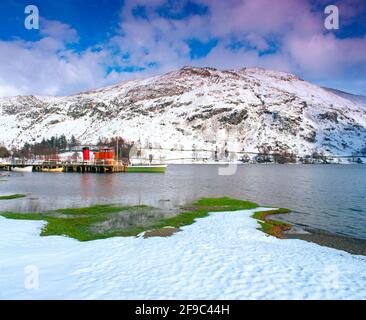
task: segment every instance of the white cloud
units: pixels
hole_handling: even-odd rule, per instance
[[[98,51],[89,49],[81,53],[66,48],[68,45],[77,41],[78,37],[76,31],[69,26],[55,21],[51,21],[43,20],[44,29],[41,33],[44,37],[37,41],[24,41],[20,40],[10,41],[0,41],[0,95],[30,95],[28,94],[49,95],[69,94],[80,90],[109,84],[109,76],[107,76],[103,64],[110,59],[108,51]]]
[[[204,15],[191,15],[182,20],[159,16],[157,10],[166,0],[126,0],[121,11],[120,23],[117,34],[94,47],[88,48],[81,52],[71,49],[80,40],[77,31],[68,25],[57,21],[41,20],[41,39],[37,41],[0,41],[0,95],[29,94],[69,94],[79,91],[111,84],[122,80],[153,75],[176,69],[185,65],[210,66],[221,68],[240,68],[246,66],[259,66],[292,72],[314,82],[342,84],[347,78],[347,89],[352,88],[351,81],[356,92],[366,92],[358,83],[362,83],[366,69],[366,38],[339,39],[333,34],[326,31],[323,27],[323,11],[314,12],[308,1],[304,0],[290,2],[281,0],[275,2],[268,0],[232,0],[228,1],[210,0],[197,0],[200,4],[208,6],[208,13]],[[219,40],[217,46],[205,57],[191,61],[187,39],[196,38],[204,42],[214,38]],[[144,6],[147,18],[133,16],[133,9],[137,6]],[[234,40],[247,46],[231,50],[228,45]],[[137,72],[117,72],[132,67],[137,67]],[[176,13],[183,9],[180,3],[171,9]],[[354,16],[355,12],[350,9],[346,12],[347,18]],[[110,72],[105,72],[111,67],[117,67]],[[274,42],[277,50],[271,51]],[[354,0],[347,0],[350,4]],[[267,50],[267,54],[261,54]]]

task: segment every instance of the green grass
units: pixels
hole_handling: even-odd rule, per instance
[[[292,212],[289,209],[285,208],[278,208],[280,209],[276,209],[267,211],[260,211],[253,214],[252,217],[258,221],[260,225],[258,229],[268,234],[276,237],[281,238],[282,234],[282,232],[290,229],[291,225],[287,223],[271,219],[267,219],[267,217],[271,215],[288,213]]]
[[[126,206],[122,207],[110,205],[94,205],[94,206],[82,208],[78,208],[60,209],[53,211],[55,212],[66,215],[101,215],[106,214],[115,213],[128,210],[134,208],[143,208],[147,207],[142,205],[134,206]]]
[[[149,173],[165,173],[166,169],[166,167],[157,167],[141,166],[143,167],[135,166],[127,166],[126,171],[127,172],[132,172]]]
[[[258,207],[258,204],[251,202],[242,200],[234,199],[227,197],[222,197],[220,198],[203,198],[198,200],[193,203],[193,205],[201,206],[205,206],[227,208],[252,209]]]
[[[185,212],[173,217],[166,219],[162,220],[160,227],[171,226],[177,228],[181,227],[185,225],[189,225],[193,223],[195,219],[204,217],[208,216],[209,212],[230,211],[245,210],[252,209],[258,207],[256,203],[224,197],[220,198],[203,198],[193,202],[192,206],[185,207],[187,209],[191,209],[191,211]]]
[[[0,196],[0,200],[6,200],[17,199],[26,197],[26,195],[24,194],[14,194],[12,195],[4,196]]]
[[[125,207],[109,205],[95,205],[90,207],[82,208],[60,209],[52,211],[40,213],[16,213],[10,212],[0,213],[1,216],[11,219],[38,220],[42,220],[47,222],[41,232],[41,236],[62,235],[67,236],[82,241],[87,241],[118,236],[135,236],[146,230],[157,230],[167,226],[178,228],[194,223],[195,219],[207,217],[209,212],[247,210],[259,207],[256,203],[224,197],[222,198],[205,198],[195,201],[189,206],[182,208],[182,212],[175,216],[161,219],[153,222],[147,226],[132,226],[122,229],[99,232],[95,230],[95,226],[111,219],[117,214],[130,213],[132,209],[137,212],[147,212],[153,208],[141,205],[139,206],[125,206]],[[253,217],[258,220],[262,220],[266,217],[257,212]],[[266,233],[268,221],[264,221],[261,229]],[[281,211],[286,209],[280,209]]]

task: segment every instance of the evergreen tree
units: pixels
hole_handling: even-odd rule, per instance
[[[72,135],[68,144],[70,148],[72,148],[78,146],[79,144],[78,140],[76,139],[74,135]]]
[[[10,157],[10,153],[5,146],[1,145],[0,146],[0,158],[5,158]]]

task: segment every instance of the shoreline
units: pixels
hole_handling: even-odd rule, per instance
[[[364,162],[344,161],[338,162],[332,161],[334,162],[311,162],[307,163],[303,162],[287,162],[283,163],[275,162],[252,162],[230,161],[191,161],[187,159],[186,161],[177,162],[169,159],[162,162],[132,162],[132,166],[155,166],[164,164],[165,165],[215,165],[219,166],[236,165],[270,165],[329,165],[366,165],[366,161]],[[2,167],[12,165],[7,162],[0,162],[0,172],[9,172],[8,170],[4,170]],[[29,163],[29,165],[35,165],[33,166],[39,165],[34,163]],[[0,173],[0,177],[6,177],[9,175],[1,175]]]
[[[291,231],[282,233],[283,240],[290,239],[297,239],[317,244],[321,246],[333,248],[339,250],[345,251],[351,254],[358,255],[366,256],[366,240],[362,239],[345,236],[334,233],[329,232],[322,230],[306,227],[304,227],[305,232],[301,233],[292,233]]]
[[[366,256],[366,240],[364,239],[343,235],[323,230],[305,226],[299,226],[295,224],[291,224],[281,220],[276,220],[276,213],[267,212],[261,219],[257,219],[261,225],[261,220],[275,228],[274,232],[267,232],[260,228],[260,230],[280,239],[286,240],[287,239],[297,239],[317,244],[321,246],[333,248],[339,250],[345,251],[351,254]],[[290,210],[286,212],[281,212],[281,214],[287,214],[292,212]]]
[[[73,227],[67,225],[60,229],[54,226],[47,230],[48,224],[42,230],[41,235],[67,235],[80,241],[86,241],[118,236],[136,236],[143,232],[145,238],[154,237],[169,237],[182,229],[180,227],[194,223],[197,218],[206,217],[210,212],[221,211],[234,211],[248,209],[260,205],[241,200],[227,198],[223,198],[205,198],[197,200],[189,206],[182,207],[183,210],[178,215],[158,221],[148,227],[137,226],[129,230],[125,230],[118,232],[113,232],[106,234],[82,234],[76,233]],[[319,229],[287,223],[276,218],[276,214],[286,214],[292,211],[285,208],[267,208],[270,210],[258,211],[250,217],[257,221],[258,225],[257,229],[266,234],[283,240],[290,239],[297,239],[340,250],[353,254],[366,256],[366,240],[350,236],[342,235]],[[45,213],[21,214],[23,213],[0,212],[0,215],[6,218],[26,220],[43,220],[47,222],[53,216],[46,216],[52,212]],[[59,214],[64,211],[73,213],[77,217],[79,212],[86,213],[98,208],[115,211],[122,210],[128,210],[136,206],[130,208],[126,207],[120,208],[112,206],[107,209],[108,205],[99,205],[86,208],[62,209],[54,210],[54,212]],[[21,198],[26,195],[15,194],[13,195],[0,197],[0,200]],[[64,224],[63,219],[59,219],[59,223]],[[208,206],[204,205],[205,201],[208,201]],[[227,206],[233,202],[234,206]],[[97,221],[96,216],[91,219]]]
[[[362,163],[352,162],[336,162],[320,163],[322,162],[316,163],[303,163],[299,162],[293,163],[278,163],[270,162],[266,163],[254,162],[250,162],[246,163],[242,162],[224,162],[226,161],[213,162],[171,162],[168,160],[163,162],[165,163],[163,164],[170,165],[215,165],[219,166],[236,165],[246,165],[244,166],[251,165],[281,165],[279,166],[288,165],[348,165],[366,165],[366,162]],[[134,163],[134,165],[149,165],[146,163],[147,164],[141,163]]]

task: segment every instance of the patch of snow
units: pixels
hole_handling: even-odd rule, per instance
[[[23,221],[0,218],[0,299],[189,299],[366,299],[366,257],[356,256],[340,251],[299,240],[282,240],[268,236],[257,230],[257,222],[250,217],[256,210],[212,213],[170,237],[145,239],[133,237],[104,239],[88,242],[81,242],[61,236],[40,237],[39,233],[44,223],[37,221]],[[24,272],[27,265],[32,271],[36,267],[39,273],[39,289],[26,289],[24,284],[31,275]]]

